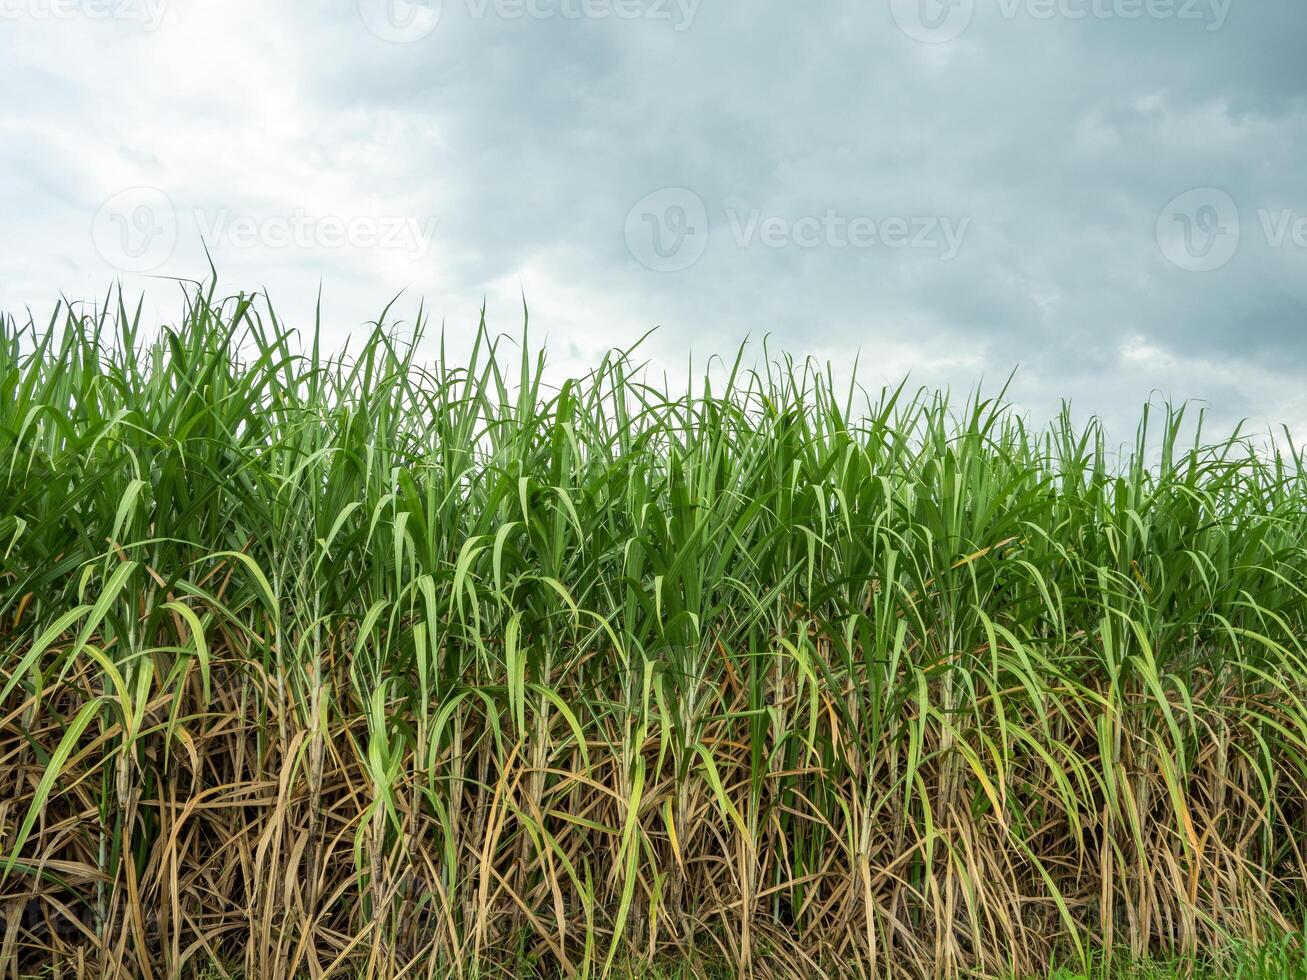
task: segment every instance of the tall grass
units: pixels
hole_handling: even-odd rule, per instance
[[[96,317],[60,311],[44,326],[5,321],[0,344],[0,825],[3,841],[0,962],[10,969],[56,964],[104,977],[181,975],[217,960],[255,977],[480,975],[517,968],[584,976],[695,952],[754,975],[1027,975],[1107,947],[1180,956],[1259,939],[1301,921],[1307,764],[1307,489],[1302,456],[1290,445],[1262,452],[1238,436],[1210,441],[1182,410],[1145,412],[1133,446],[1119,453],[1097,424],[1032,427],[997,400],[839,387],[819,365],[785,359],[718,364],[688,389],[649,383],[630,356],[614,352],[587,375],[550,388],[543,355],[479,329],[470,357],[423,363],[381,325],[348,356],[327,356],[313,331],[299,338],[255,297],[219,301],[211,290],[190,292],[179,324],[149,337],[121,300]]]

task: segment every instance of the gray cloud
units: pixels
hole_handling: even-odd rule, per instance
[[[976,0],[969,26],[946,44],[919,43],[898,27],[889,1],[800,5],[778,1],[651,6],[661,0],[443,0],[438,22],[421,40],[391,44],[370,32],[354,0],[324,6],[172,1],[157,29],[17,17],[0,36],[0,85],[23,95],[0,110],[7,182],[0,199],[14,228],[1,247],[0,305],[47,302],[60,290],[97,296],[118,270],[96,252],[88,229],[101,203],[126,186],[160,187],[177,208],[177,245],[157,274],[202,275],[198,233],[218,212],[255,223],[254,243],[209,242],[222,274],[233,287],[268,287],[304,319],[321,280],[338,337],[404,288],[456,332],[470,329],[483,296],[497,325],[514,330],[522,291],[567,364],[662,325],[648,350],[670,364],[732,348],[747,335],[846,364],[858,349],[870,383],[910,370],[919,381],[966,387],[1022,365],[1013,393],[1038,417],[1051,413],[1062,396],[1123,425],[1150,391],[1209,400],[1216,416],[1307,426],[1307,405],[1294,383],[1307,363],[1307,247],[1267,238],[1262,213],[1307,217],[1307,12],[1297,0]],[[1156,236],[1166,206],[1190,188],[1217,188],[1236,202],[1240,236],[1232,258],[1208,272],[1186,271],[1168,259]],[[706,226],[685,239],[703,254],[675,271],[652,270],[628,229],[652,230],[673,212],[627,217],[635,202],[662,188],[688,188],[702,203]],[[431,246],[420,258],[355,237],[336,245],[321,225],[355,218],[435,220]],[[319,223],[298,246],[269,241],[269,225],[301,211]],[[676,219],[662,225],[665,246],[678,240]],[[149,285],[165,315],[172,294]]]

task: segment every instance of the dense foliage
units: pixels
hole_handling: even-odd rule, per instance
[[[1102,947],[1178,955],[1294,925],[1302,899],[1307,728],[1307,487],[1297,451],[1205,437],[1179,410],[1145,414],[1135,444],[1118,451],[1096,424],[1032,427],[997,400],[836,387],[826,369],[786,359],[716,363],[692,384],[652,383],[629,355],[614,353],[587,376],[550,387],[544,357],[480,330],[470,358],[422,360],[380,325],[349,356],[330,356],[280,323],[264,301],[195,291],[176,327],[149,332],[119,303],[100,316],[61,312],[44,327],[5,322],[0,340],[0,812],[4,967],[79,962],[102,976],[170,976],[215,961],[240,964],[248,977],[441,975],[523,968],[588,975],[697,948],[762,975],[924,975],[1036,971]]]

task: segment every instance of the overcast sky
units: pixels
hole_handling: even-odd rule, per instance
[[[1014,396],[1039,420],[1063,397],[1124,427],[1150,393],[1207,400],[1216,416],[1307,429],[1307,6],[1302,0],[430,0],[0,0],[0,309],[41,319],[58,296],[95,297],[118,279],[163,320],[179,307],[169,277],[203,277],[206,240],[226,288],[267,289],[291,323],[308,326],[319,284],[330,337],[340,343],[402,289],[401,316],[423,304],[453,337],[468,335],[484,297],[493,328],[517,331],[523,295],[556,363],[578,366],[659,326],[646,352],[670,366],[732,350],[747,337],[845,365],[859,352],[866,383],[912,378],[964,390],[1018,370]]]

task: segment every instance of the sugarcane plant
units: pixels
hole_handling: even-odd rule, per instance
[[[872,391],[818,363],[750,349],[661,381],[636,349],[612,352],[581,377],[563,377],[521,331],[432,334],[422,312],[402,333],[390,307],[343,351],[324,350],[320,320],[297,332],[258,294],[222,298],[212,285],[187,290],[177,323],[153,329],[116,293],[95,309],[60,305],[49,320],[0,319],[0,967],[17,973],[74,965],[103,977],[184,977],[213,966],[247,977],[612,975],[696,952],[758,976],[1014,976],[1126,954],[1204,955],[1276,936],[1302,922],[1307,760],[1307,498],[1302,455],[1289,436],[1212,436],[1192,407],[1148,405],[1131,444],[1115,445],[1096,420],[1031,423],[996,392],[959,398],[900,385]]]

